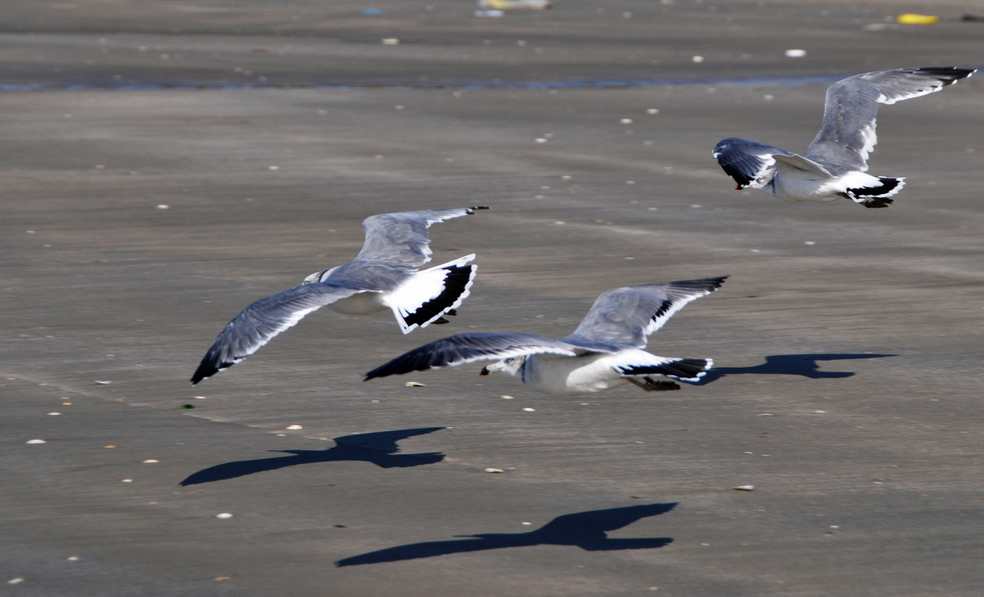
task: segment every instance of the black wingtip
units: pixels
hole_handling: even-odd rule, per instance
[[[384,377],[389,375],[391,373],[383,371],[392,363],[387,361],[387,363],[368,372],[365,375],[363,382],[366,382],[372,379],[379,377]]]
[[[213,354],[213,350],[211,348],[203,358],[190,380],[192,385],[196,385],[203,380],[212,376],[231,365],[226,363],[221,363],[217,357]]]
[[[194,373],[190,381],[193,386],[215,374],[218,370],[203,362]]]
[[[923,67],[914,70],[917,72],[931,76],[938,79],[944,85],[950,85],[955,83],[960,80],[971,77],[978,69],[974,68],[972,69],[956,67]]]
[[[487,206],[473,206],[471,207],[466,208],[466,210],[469,215],[473,214],[476,210],[488,210],[491,208]]]
[[[730,276],[728,275],[722,276],[676,282],[674,284],[688,285],[692,285],[709,292],[713,292],[719,289]]]
[[[367,373],[362,381],[366,382],[371,380],[377,378],[385,377],[393,374],[395,372],[385,370],[389,364],[388,362],[387,364],[377,368]]]
[[[674,281],[665,284],[682,291],[697,292],[705,292],[709,293],[718,290],[730,276],[726,275],[715,277]],[[654,317],[660,316],[665,309],[661,309]],[[669,310],[670,300],[664,307]]]

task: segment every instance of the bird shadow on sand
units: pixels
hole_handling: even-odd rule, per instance
[[[204,469],[189,476],[179,484],[183,486],[226,480],[253,474],[297,465],[341,461],[366,461],[382,468],[402,468],[432,464],[443,461],[445,454],[438,452],[410,454],[399,454],[398,441],[444,429],[444,427],[428,427],[350,435],[334,438],[335,446],[324,450],[286,450],[272,451],[290,454],[286,456],[229,462]]]
[[[493,533],[457,536],[462,539],[418,543],[396,546],[343,559],[334,563],[338,567],[384,563],[488,550],[543,545],[557,545],[578,547],[587,551],[611,551],[635,549],[650,549],[662,547],[672,542],[672,538],[608,538],[607,533],[627,526],[641,519],[665,513],[673,509],[678,503],[658,503],[573,513],[559,516],[540,528],[526,533]]]
[[[858,354],[846,353],[807,353],[807,354],[773,355],[765,357],[765,362],[759,365],[748,367],[715,367],[708,371],[702,380],[701,385],[711,383],[723,377],[731,375],[751,374],[772,375],[797,375],[813,379],[832,378],[846,378],[856,374],[850,371],[821,371],[819,361],[835,361],[865,359],[892,357],[897,355],[890,354],[862,353]]]

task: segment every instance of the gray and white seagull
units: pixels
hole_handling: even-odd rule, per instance
[[[218,336],[207,352],[191,379],[192,385],[245,359],[280,333],[295,325],[309,313],[326,306],[339,313],[362,315],[391,309],[404,334],[434,322],[442,323],[444,314],[455,315],[454,311],[469,294],[477,269],[471,262],[475,257],[474,253],[420,272],[417,267],[430,261],[432,252],[429,247],[428,229],[432,224],[471,214],[485,206],[464,208],[392,213],[368,217],[363,222],[366,238],[362,249],[355,259],[349,263],[309,275],[299,286],[254,302],[235,317]]]
[[[760,143],[729,137],[718,143],[711,154],[726,172],[737,182],[736,190],[749,187],[769,192],[786,201],[830,201],[843,197],[870,208],[887,207],[904,185],[904,178],[875,176],[866,173],[868,156],[877,142],[875,130],[878,103],[888,104],[933,93],[957,81],[971,76],[977,70],[952,67],[928,67],[869,72],[848,77],[833,84],[827,89],[823,120],[820,130],[804,154],[800,155]]]
[[[720,287],[726,277],[713,278],[625,287],[608,291],[600,295],[572,335],[557,339],[522,333],[464,333],[439,340],[417,348],[367,373],[365,380],[386,376],[486,360],[498,361],[482,369],[481,375],[502,371],[520,379],[536,390],[553,395],[572,395],[605,390],[629,382],[648,391],[680,389],[678,384],[660,378],[696,383],[714,363],[709,359],[674,358],[657,356],[645,351],[648,336],[662,327],[671,316],[692,300],[705,296]]]

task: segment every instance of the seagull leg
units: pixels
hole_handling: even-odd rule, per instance
[[[647,376],[643,378],[645,382],[640,381],[632,377],[625,378],[630,382],[646,391],[666,391],[679,390],[680,386],[676,383],[672,381],[654,380]]]
[[[451,322],[443,316],[433,322],[435,325],[446,324]],[[457,312],[456,309],[451,309],[444,313],[444,315],[451,316],[456,316]]]

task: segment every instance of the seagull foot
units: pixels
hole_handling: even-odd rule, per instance
[[[862,205],[867,208],[885,208],[892,204],[894,200],[887,198],[873,198],[862,202]]]
[[[648,377],[644,377],[644,382],[638,380],[633,378],[628,378],[629,381],[646,391],[668,391],[679,390],[680,386],[676,383],[672,381],[654,380]]]

